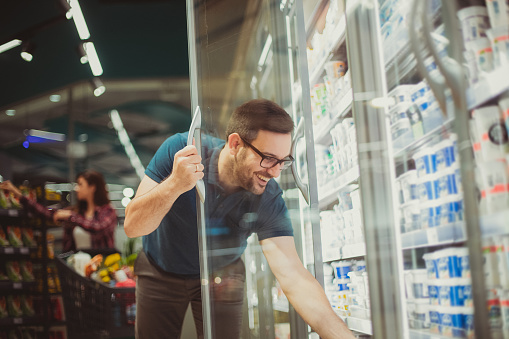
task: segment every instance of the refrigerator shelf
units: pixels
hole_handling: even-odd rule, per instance
[[[334,54],[334,53],[345,40],[346,36],[346,24],[345,15],[343,15],[338,23],[336,28],[332,31],[336,33],[334,37],[332,37],[330,47],[325,53],[325,56],[315,65],[313,70],[310,73],[309,81],[311,85],[315,84],[319,79],[321,74],[325,73],[325,63],[331,60]]]
[[[428,330],[423,330],[409,329],[410,339],[449,339],[452,337],[445,336],[435,333],[433,333]]]
[[[442,125],[437,126],[417,140],[411,141],[411,132],[403,134],[401,137],[393,141],[394,154],[394,158],[398,160],[414,153],[419,150],[420,147],[429,142],[442,131],[445,129],[451,131],[453,126],[454,118],[448,118]],[[409,143],[407,142],[412,141]]]
[[[347,325],[351,330],[362,333],[372,335],[372,324],[370,320],[362,319],[351,317],[347,317],[346,320]]]
[[[433,246],[462,242],[466,240],[466,236],[463,221],[446,225],[419,230],[401,234],[402,249],[411,249],[415,248]]]
[[[338,199],[338,193],[348,188],[352,188],[352,190],[356,188],[359,177],[359,167],[355,166],[342,175],[334,179],[326,185],[318,188],[319,209],[323,209]],[[351,187],[351,185],[355,185],[355,187]]]
[[[485,216],[480,217],[480,224],[481,230],[483,237],[490,237],[509,234],[509,230],[507,226],[507,220],[509,220],[509,210],[506,211]]]
[[[498,68],[491,72],[485,74],[484,78],[469,88],[467,90],[467,105],[469,110],[475,109],[485,103],[501,94],[509,89],[509,82],[506,77],[500,75],[503,74],[509,74],[509,65]]]
[[[333,112],[335,113],[330,120],[326,121],[318,126],[314,132],[314,139],[315,143],[324,145],[328,145],[332,143],[332,138],[330,132],[342,118],[343,118],[351,111],[353,96],[351,88],[348,92],[343,95],[343,96],[333,108]]]

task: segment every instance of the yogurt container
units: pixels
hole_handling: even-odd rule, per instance
[[[464,329],[464,337],[469,338],[474,338],[474,309],[471,307],[463,307],[461,308],[463,331]]]
[[[439,306],[431,305],[429,305],[428,308],[429,317],[430,321],[430,326],[429,330],[431,333],[438,334],[440,333],[440,317],[438,309]]]
[[[435,182],[439,176],[436,174],[431,174],[425,176],[419,177],[416,182],[417,188],[417,193],[420,201],[422,202],[434,200],[437,194],[435,192]]]
[[[433,159],[437,156],[436,155],[433,149],[429,147],[425,147],[414,155],[413,158],[414,159],[418,177],[420,178],[426,175],[434,173],[436,170],[436,168],[432,168],[432,164],[437,162]]]
[[[436,212],[440,202],[436,201],[426,201],[420,204],[421,208],[420,210],[421,212],[421,229],[425,229],[437,226],[437,216]]]
[[[494,63],[493,62],[493,50],[489,38],[480,38],[469,42],[465,44],[466,49],[471,51],[474,54],[477,67],[479,71],[484,72],[489,72],[493,70]]]
[[[425,262],[427,274],[427,279],[431,280],[439,278],[438,277],[438,270],[436,264],[436,256],[434,252],[430,252],[432,253],[427,253],[423,255],[423,258]]]
[[[415,304],[413,315],[415,327],[414,328],[420,329],[429,328],[430,326],[429,302],[425,299],[416,299],[415,302],[414,306]]]
[[[463,318],[462,308],[458,307],[454,307],[438,306],[437,308],[439,313],[440,325],[440,333],[445,336],[452,337],[464,337],[464,331]]]
[[[337,262],[332,262],[331,264],[334,269],[334,274],[337,279],[346,279],[348,278],[348,274],[351,270],[351,262],[347,261],[341,261]]]
[[[334,279],[333,282],[333,284],[337,291],[344,291],[349,289],[350,279]]]
[[[457,249],[458,267],[459,265],[460,271],[460,276],[463,278],[470,278],[471,276],[469,261],[469,257],[468,248],[464,247],[462,247]]]
[[[502,26],[500,27],[493,28],[487,31],[487,35],[493,47],[493,61],[495,67],[501,67],[507,65],[509,62],[509,26]]]
[[[421,228],[421,213],[419,201],[415,200],[409,204],[405,205],[402,209],[403,224],[404,228],[404,232],[410,232]]]
[[[458,255],[457,257],[458,252],[457,248],[445,248],[447,249],[440,250],[435,252],[438,272],[439,279],[446,279],[450,278],[461,277],[461,270],[458,263]]]
[[[398,181],[400,182],[403,200],[403,203],[407,203],[409,201],[418,199],[417,188],[417,170],[409,170],[403,174],[398,177]]]
[[[411,96],[415,86],[413,85],[398,85],[390,92],[389,92],[388,96],[394,98],[395,105],[397,105],[401,103],[409,103],[412,101]]]
[[[453,279],[439,280],[437,281],[439,296],[439,304],[442,306],[464,306],[465,302],[464,291],[466,285],[471,286],[471,283],[469,279],[451,278]]]
[[[505,26],[509,25],[509,2],[506,0],[490,0],[486,2],[487,11],[491,27],[498,27]]]
[[[421,299],[425,297],[426,301],[429,296],[428,291],[427,270],[425,269],[417,269],[411,271],[412,277],[412,284],[413,296],[417,299]]]
[[[457,14],[461,24],[461,29],[464,41],[464,42],[468,42],[473,41],[486,36],[486,30],[490,28],[488,13],[486,8],[482,6],[472,6],[459,10]]]
[[[392,107],[389,111],[389,113],[391,124],[394,124],[401,120],[407,119],[407,115],[406,112],[408,108],[411,104],[410,102],[401,102]]]
[[[435,160],[435,168],[439,171],[443,170],[446,168],[451,166],[454,161],[454,152],[453,141],[450,139],[445,139],[440,142],[434,147],[436,155]]]
[[[429,299],[430,305],[439,305],[440,303],[439,297],[440,289],[440,285],[439,281],[437,279],[433,280],[429,280],[428,283],[428,289]]]

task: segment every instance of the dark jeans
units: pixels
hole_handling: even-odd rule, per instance
[[[180,338],[184,318],[187,308],[190,302],[196,327],[198,338],[203,338],[203,328],[200,278],[186,278],[179,275],[164,272],[152,264],[144,252],[140,252],[134,270],[137,276],[136,297],[137,310],[135,331],[137,339]],[[213,339],[238,339],[240,335],[245,279],[245,270],[244,263],[239,259],[228,266],[213,273],[209,279],[210,284],[211,304],[211,315]]]

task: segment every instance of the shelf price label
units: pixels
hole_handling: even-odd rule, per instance
[[[13,321],[14,324],[19,325],[23,323],[23,319],[21,318],[14,318]]]
[[[13,254],[14,252],[14,248],[12,247],[8,247],[4,248],[4,253],[7,254]]]
[[[16,282],[14,283],[13,284],[13,288],[16,289],[22,289],[22,283],[20,282]]]
[[[29,248],[27,247],[21,247],[20,249],[20,253],[23,254],[29,254]]]
[[[8,210],[8,215],[12,217],[14,217],[18,216],[18,211],[16,210]]]

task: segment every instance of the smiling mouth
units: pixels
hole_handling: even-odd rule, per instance
[[[267,182],[272,178],[264,176],[260,174],[256,174],[256,176],[260,179],[265,182]]]

